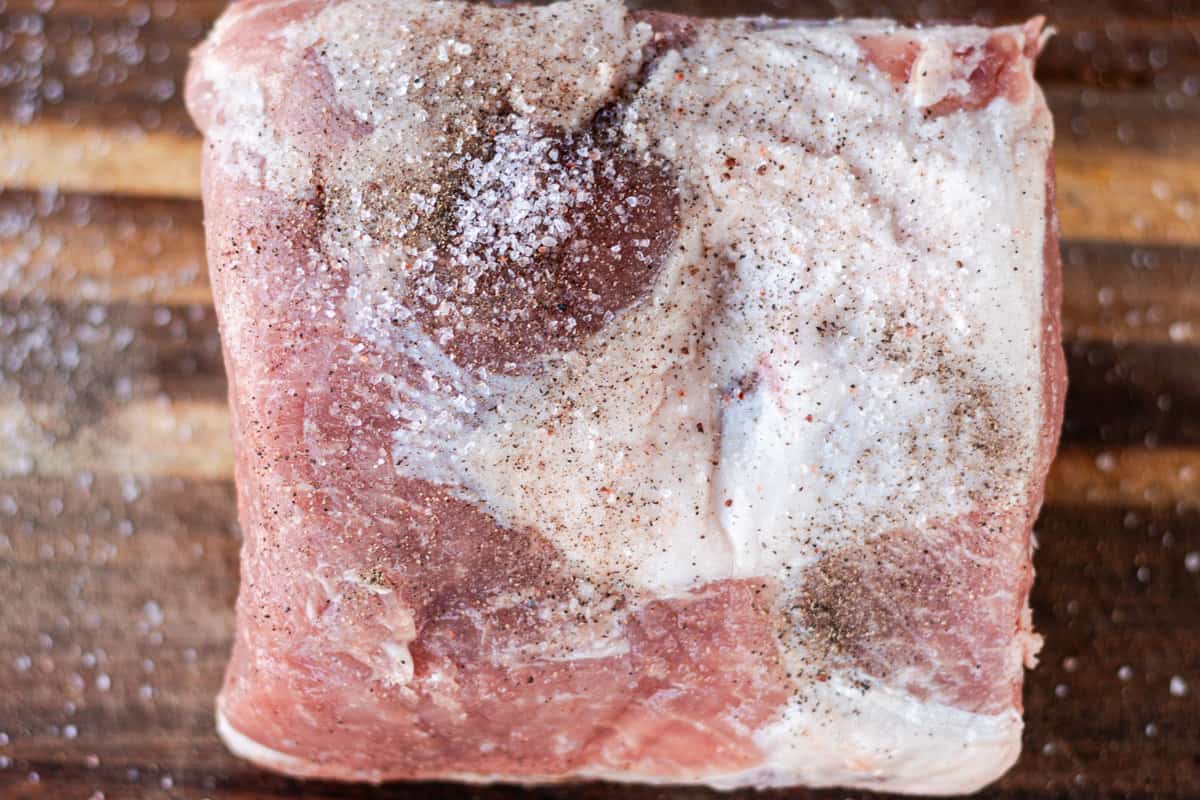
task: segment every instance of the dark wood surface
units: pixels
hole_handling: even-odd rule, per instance
[[[227,755],[214,735],[211,708],[230,640],[238,544],[219,344],[204,270],[196,162],[199,144],[179,97],[187,53],[224,5],[220,0],[0,0],[0,407],[0,798],[262,797],[702,798],[706,790],[584,786],[532,790],[415,785],[374,788],[296,782],[261,772]],[[808,2],[699,0],[659,6],[700,13],[767,13],[814,17],[857,14],[1002,22],[1045,13],[1058,31],[1038,69],[1057,119],[1066,278],[1065,332],[1071,382],[1065,432],[1038,532],[1033,610],[1047,647],[1028,680],[1025,751],[1016,769],[983,796],[994,798],[1200,798],[1200,3],[1123,0],[994,3],[831,0]]]

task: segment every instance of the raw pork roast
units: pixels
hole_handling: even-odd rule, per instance
[[[1030,625],[1031,533],[1060,422],[1065,377],[1058,335],[1059,277],[1050,167],[1051,118],[1031,75],[1042,26],[905,28],[888,21],[703,20],[628,10],[613,0],[512,8],[414,0],[245,0],[232,6],[196,55],[188,86],[189,107],[206,135],[204,186],[210,263],[229,376],[244,545],[235,648],[218,705],[219,730],[234,753],[289,774],[351,780],[434,779],[529,782],[590,779],[742,786],[841,785],[910,792],[967,792],[997,777],[1020,752],[1022,675],[1039,645]]]

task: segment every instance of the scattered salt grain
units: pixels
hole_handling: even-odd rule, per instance
[[[1191,339],[1193,335],[1193,327],[1191,322],[1183,321],[1178,321],[1172,323],[1168,328],[1168,335],[1172,342],[1182,342]]]
[[[164,616],[160,606],[156,601],[150,600],[145,603],[143,607],[143,612],[148,623],[152,626],[156,627],[162,624],[164,620]]]
[[[140,487],[135,479],[131,478],[126,478],[121,481],[121,492],[123,499],[127,502],[134,502],[140,497],[141,493]]]

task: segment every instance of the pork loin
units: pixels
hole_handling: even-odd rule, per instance
[[[204,188],[209,260],[230,385],[243,546],[236,640],[218,707],[218,729],[234,753],[292,775],[352,780],[437,779],[526,783],[586,779],[740,786],[838,785],[904,792],[955,793],[977,789],[1010,767],[1020,751],[1022,676],[1039,646],[1030,624],[1031,532],[1060,425],[1065,378],[1057,324],[1060,288],[1050,160],[1051,118],[1031,74],[1043,26],[906,28],[889,21],[702,20],[627,10],[615,0],[575,0],[538,8],[408,0],[244,0],[231,6],[193,59],[187,103],[205,135]]]

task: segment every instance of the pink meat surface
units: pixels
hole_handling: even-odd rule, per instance
[[[210,265],[230,383],[244,543],[236,641],[218,708],[218,728],[233,752],[285,773],[349,780],[436,779],[531,782],[593,778],[719,786],[844,785],[896,791],[952,793],[974,790],[1004,772],[1020,752],[1022,674],[1039,647],[1029,623],[1031,533],[1060,425],[1066,377],[1058,339],[1059,275],[1048,112],[1031,74],[1042,26],[904,28],[889,22],[712,21],[628,10],[612,0],[577,0],[536,8],[388,0],[241,0],[194,55],[187,102],[205,135],[204,189]]]

